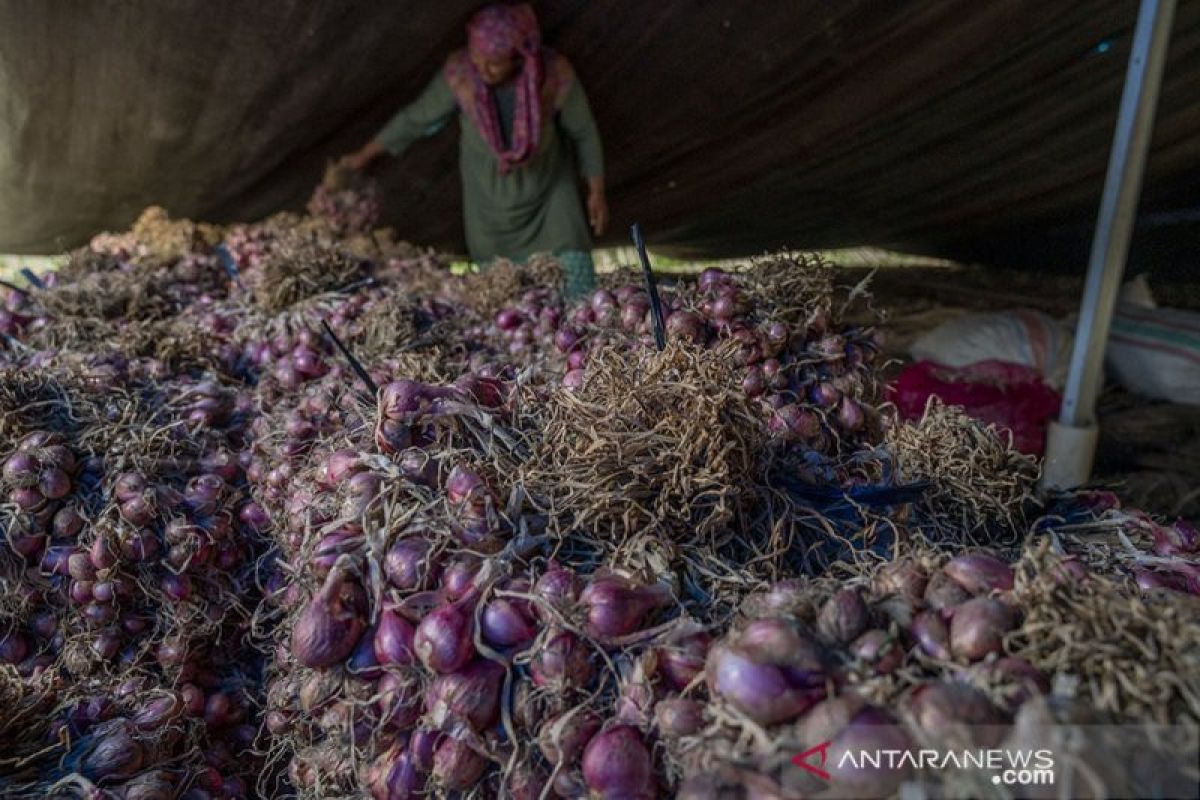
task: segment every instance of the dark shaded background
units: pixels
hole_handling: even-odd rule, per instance
[[[537,5],[547,40],[570,57],[586,85],[605,140],[614,223],[609,242],[624,243],[628,222],[640,220],[658,251],[684,256],[734,256],[781,246],[813,248],[873,244],[1000,265],[1079,270],[1085,262],[1138,6],[1136,0],[954,2],[755,2],[659,0],[545,0]],[[220,221],[257,218],[281,208],[300,208],[329,158],[356,147],[429,80],[449,50],[458,45],[473,2],[377,2],[117,0],[0,0],[0,252],[54,252],[80,243],[100,229],[125,229],[145,205],[162,204],[174,215]],[[1176,15],[1133,260],[1136,266],[1192,272],[1200,220],[1200,2],[1182,2]],[[388,191],[386,222],[410,240],[458,251],[462,247],[455,132],[446,131],[379,170]]]

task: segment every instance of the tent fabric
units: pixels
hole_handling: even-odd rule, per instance
[[[536,4],[547,42],[570,58],[586,88],[604,138],[613,223],[608,243],[624,243],[629,222],[640,221],[652,246],[677,256],[734,256],[784,246],[812,248],[872,244],[993,263],[1082,268],[1099,198],[1138,4],[1135,0],[880,3],[863,0],[777,3],[545,0]],[[300,208],[328,160],[359,145],[426,83],[461,37],[475,2],[375,2],[98,0],[82,4],[11,0],[0,5],[0,252],[52,253],[81,243],[101,229],[125,229],[146,205],[159,204],[175,215],[222,222]],[[1179,253],[1200,228],[1195,202],[1200,186],[1200,110],[1193,93],[1200,80],[1200,3],[1180,3],[1175,17],[1134,251]],[[378,168],[388,196],[385,219],[405,239],[462,252],[456,133],[447,131]]]

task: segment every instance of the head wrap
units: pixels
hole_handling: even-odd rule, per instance
[[[567,68],[564,60],[542,46],[536,15],[529,4],[515,5],[489,5],[474,14],[467,24],[468,49],[453,54],[447,62],[445,74],[461,108],[472,121],[482,137],[498,158],[500,170],[506,172],[526,161],[538,147],[546,97],[556,101],[561,94]],[[494,96],[469,57],[472,53],[490,59],[501,59],[511,55],[520,61],[515,82],[516,99],[509,147],[505,148]]]

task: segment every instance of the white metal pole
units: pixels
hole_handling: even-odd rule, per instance
[[[1095,401],[1102,385],[1104,357],[1118,291],[1124,270],[1134,223],[1175,6],[1175,0],[1141,0],[1092,247],[1071,360],[1059,422],[1051,427],[1047,443],[1044,484],[1051,488],[1071,488],[1085,483],[1091,474],[1096,437]]]

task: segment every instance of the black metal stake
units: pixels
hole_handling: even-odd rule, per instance
[[[240,278],[240,272],[232,255],[223,243],[217,246],[215,250],[219,260],[227,275],[233,280],[240,290],[245,291],[245,287]]]
[[[28,268],[23,267],[19,270],[22,275],[30,284],[39,289],[44,289],[46,284],[34,273]]]
[[[665,349],[665,327],[661,304],[655,280],[653,276],[639,223],[635,223],[631,230],[633,241],[638,252],[650,301],[655,338],[658,350],[661,351]]]
[[[321,320],[322,327],[326,333],[348,361],[350,365],[357,375],[369,389],[373,398],[378,396],[378,387],[374,382],[361,364],[345,346],[335,334],[325,320]]]

